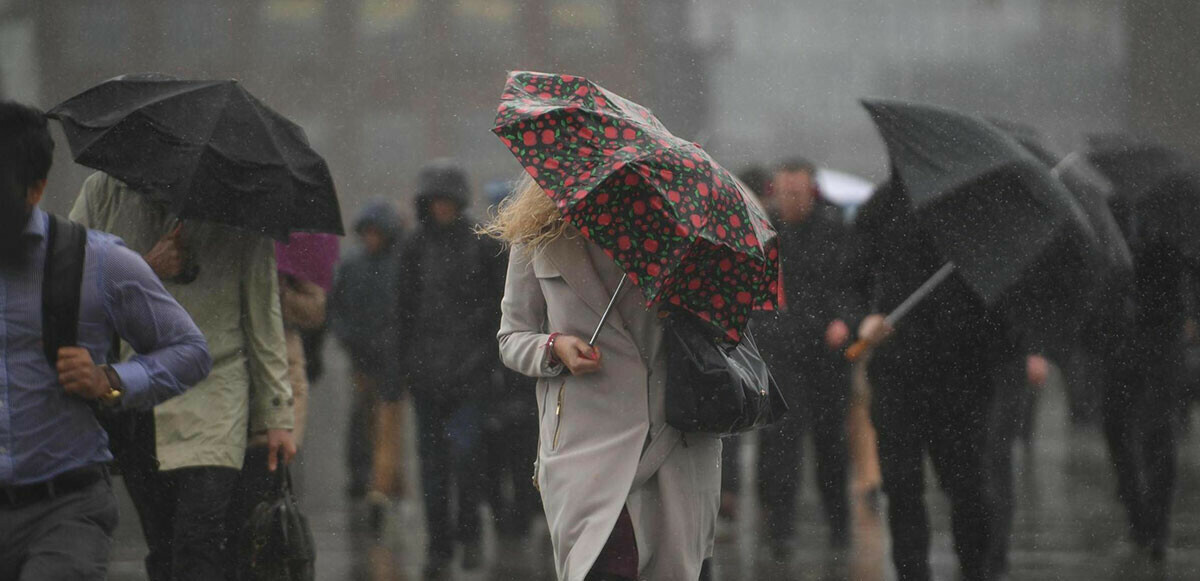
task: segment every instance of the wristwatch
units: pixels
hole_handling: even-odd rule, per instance
[[[104,403],[109,405],[113,405],[119,400],[123,393],[121,389],[121,382],[120,377],[114,369],[108,365],[103,365],[99,367],[106,375],[110,389],[108,393],[100,396],[99,400]]]

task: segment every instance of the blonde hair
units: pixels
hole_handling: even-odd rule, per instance
[[[502,202],[485,223],[478,228],[478,232],[501,241],[507,245],[520,245],[531,251],[537,251],[564,234],[568,225],[553,201],[529,174],[523,174],[512,194]]]

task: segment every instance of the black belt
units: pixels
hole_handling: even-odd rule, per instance
[[[108,474],[107,469],[104,465],[94,465],[60,474],[47,481],[33,484],[12,486],[0,486],[0,507],[6,507],[11,508],[29,505],[67,495],[84,489],[106,478]]]

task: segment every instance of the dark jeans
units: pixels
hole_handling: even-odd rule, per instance
[[[1146,546],[1165,546],[1169,531],[1169,519],[1176,475],[1177,418],[1179,408],[1185,405],[1179,387],[1180,354],[1168,344],[1158,349],[1149,349],[1146,356],[1133,361],[1114,358],[1107,362],[1103,405],[1104,433],[1118,482],[1118,498],[1126,509],[1133,541]]]
[[[783,541],[793,536],[796,519],[796,498],[802,474],[803,435],[807,430],[812,432],[816,454],[816,476],[833,544],[839,546],[845,543],[848,532],[848,460],[846,424],[850,383],[848,364],[832,359],[838,355],[822,353],[809,358],[800,365],[788,366],[775,377],[791,403],[791,409],[778,424],[761,432],[758,465],[758,492],[764,507],[767,535],[773,541]]]
[[[122,470],[126,485],[138,514],[149,550],[146,565],[149,581],[207,581],[224,580],[228,563],[226,519],[229,505],[239,473],[236,469],[224,467],[192,467],[160,472],[145,466],[122,466]]]
[[[878,444],[884,491],[888,498],[888,524],[891,535],[893,562],[900,580],[927,580],[931,578],[929,563],[930,529],[924,500],[925,488],[924,458],[928,453],[942,488],[949,497],[955,549],[964,580],[991,579],[987,555],[994,532],[993,515],[985,489],[984,452],[993,386],[983,364],[968,359],[956,364],[930,365],[898,365],[886,370],[874,370],[871,377],[874,394],[872,412],[878,431]]]
[[[118,508],[109,479],[105,478],[81,490],[32,504],[12,506],[0,498],[0,579],[16,581],[38,581],[52,579],[104,580],[106,576],[112,542],[112,534],[118,523]]]
[[[481,532],[479,509],[481,490],[480,468],[483,464],[480,452],[481,421],[477,405],[442,395],[446,393],[466,393],[461,389],[432,389],[412,392],[418,427],[418,448],[420,459],[422,488],[427,522],[429,563],[435,567],[444,566],[452,558],[455,542],[472,543],[479,541]],[[452,521],[452,503],[457,507],[457,513]]]

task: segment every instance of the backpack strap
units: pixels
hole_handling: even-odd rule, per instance
[[[42,291],[42,319],[44,352],[48,362],[52,368],[56,367],[58,348],[77,345],[81,292],[87,237],[87,230],[84,226],[52,214],[49,221]]]

